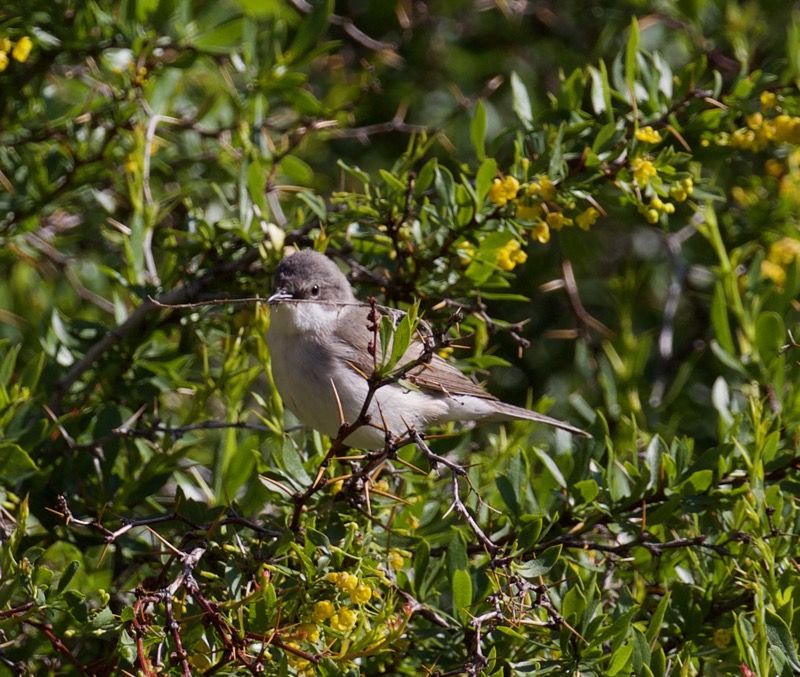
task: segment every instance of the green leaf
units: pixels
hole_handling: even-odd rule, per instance
[[[583,503],[590,503],[595,500],[599,494],[600,489],[598,484],[595,480],[590,478],[591,479],[581,480],[574,484],[574,488],[580,497]]]
[[[585,595],[578,585],[573,585],[564,596],[561,607],[561,614],[570,625],[576,626],[584,612],[587,602]]]
[[[765,628],[767,639],[771,646],[780,649],[787,661],[795,672],[800,672],[800,659],[790,630],[785,621],[771,610],[767,609],[765,612]]]
[[[660,437],[654,436],[649,442],[645,451],[645,459],[647,467],[649,470],[649,477],[646,489],[651,490],[657,488],[660,482],[662,462],[662,442]]]
[[[56,589],[57,594],[63,593],[80,567],[80,562],[74,560],[69,563],[59,579]]]
[[[22,347],[22,344],[17,344],[10,347],[0,364],[0,387],[6,387],[9,383],[13,374],[18,354]]]
[[[311,483],[311,479],[302,464],[302,461],[297,451],[289,439],[286,439],[283,444],[276,445],[273,449],[273,457],[278,467],[286,471],[288,477],[291,478],[292,482],[295,487],[306,486]]]
[[[403,357],[410,346],[412,337],[416,333],[418,325],[418,318],[419,301],[417,300],[403,316],[394,331],[391,343],[391,355],[387,366],[391,369],[396,365],[401,369],[404,365],[398,363]]]
[[[712,340],[710,343],[712,353],[727,367],[735,371],[744,376],[748,375],[746,370],[743,366],[740,361],[736,359],[733,355],[726,351],[718,341]]]
[[[466,625],[470,619],[469,607],[470,609],[473,599],[472,580],[467,570],[463,569],[459,569],[452,573],[451,588],[453,600],[453,608],[454,612],[460,619],[462,623]]]
[[[435,157],[427,161],[419,171],[417,178],[414,184],[414,193],[415,197],[419,197],[428,190],[435,178],[438,161]]]
[[[629,666],[633,650],[633,645],[629,643],[623,645],[617,649],[612,656],[609,666],[605,674],[609,675],[611,677],[620,673]]]
[[[244,19],[238,18],[222,24],[206,32],[199,35],[192,40],[193,46],[201,51],[213,54],[225,54],[237,48],[241,44],[243,31]]]
[[[713,471],[708,469],[694,472],[684,481],[681,484],[679,488],[681,494],[685,496],[701,494],[707,492],[713,481]]]
[[[422,540],[417,543],[415,550],[413,559],[414,579],[414,588],[416,593],[420,596],[424,595],[423,585],[429,570],[430,546],[427,541]]]
[[[467,569],[469,560],[467,554],[466,546],[460,533],[454,529],[453,536],[450,540],[446,554],[446,559],[448,574],[451,579],[456,571],[460,569]]]
[[[529,131],[533,126],[533,115],[529,96],[526,87],[516,72],[512,72],[510,77],[512,92],[512,106],[515,113],[525,128]]]
[[[711,320],[716,338],[722,348],[729,354],[734,355],[736,351],[730,327],[724,289],[722,284],[719,281],[716,285],[711,305]]]
[[[500,496],[508,509],[514,514],[519,514],[519,504],[516,492],[516,487],[505,474],[499,474],[495,480],[496,485]]]
[[[596,136],[592,146],[592,149],[595,153],[600,154],[614,143],[620,131],[618,123],[612,121],[601,127]]]
[[[777,312],[767,311],[759,314],[756,323],[756,327],[755,342],[758,349],[761,360],[766,363],[770,362],[779,355],[779,352],[786,339],[786,331],[783,318]]]
[[[523,517],[521,521],[524,525],[518,536],[518,546],[523,551],[528,550],[534,546],[538,541],[542,531],[543,521],[540,516],[534,516],[528,515]]]
[[[537,447],[535,445],[532,449],[536,456],[539,458],[556,481],[562,488],[567,488],[567,483],[561,471],[558,466],[550,455]]]
[[[380,345],[380,354],[383,359],[381,365],[381,373],[385,374],[392,368],[393,364],[387,356],[391,355],[392,342],[394,330],[392,318],[388,315],[381,315],[379,321],[378,330]]]
[[[8,442],[4,443],[0,443],[0,459],[2,459],[2,463],[0,463],[0,481],[10,486],[21,480],[31,476],[39,472],[39,468],[24,449],[13,443]]]
[[[543,576],[552,569],[560,557],[562,545],[555,545],[545,550],[534,560],[530,560],[522,564],[517,564],[512,562],[512,570],[527,579],[532,580]]]
[[[287,155],[280,161],[280,170],[282,174],[296,183],[304,187],[308,186],[312,181],[314,177],[314,173],[312,168],[307,163],[296,156],[292,155]]]
[[[631,88],[631,95],[633,95],[633,89],[638,73],[637,63],[640,38],[638,20],[634,15],[631,20],[629,36],[625,52],[625,77],[629,87]]]
[[[788,28],[786,49],[783,53],[784,57],[788,59],[791,76],[796,83],[800,77],[800,14],[793,12],[790,26]]]
[[[334,10],[334,0],[317,0],[312,12],[304,18],[296,35],[287,52],[287,60],[295,61],[303,57],[306,53],[315,48],[329,25],[330,18]]]
[[[485,145],[487,126],[487,115],[484,101],[479,99],[476,106],[474,115],[470,125],[470,138],[478,159],[483,161],[486,156]]]
[[[475,189],[479,201],[483,202],[491,187],[494,179],[498,174],[498,168],[497,161],[493,158],[485,158],[480,165],[476,174]]]
[[[657,640],[661,632],[665,615],[670,605],[671,593],[672,592],[668,591],[660,600],[648,624],[647,631],[645,636],[649,646],[653,649],[657,644]]]

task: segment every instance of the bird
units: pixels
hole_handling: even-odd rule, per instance
[[[345,275],[331,259],[311,249],[303,249],[283,257],[275,269],[273,293],[266,299],[270,307],[270,319],[266,337],[274,384],[285,405],[303,424],[335,439],[345,423],[352,424],[358,419],[368,396],[370,375],[374,373],[376,341],[369,317],[374,311],[372,306],[359,301]],[[484,390],[445,359],[427,348],[423,338],[417,334],[397,364],[397,369],[416,361],[401,377],[375,389],[368,408],[366,422],[350,432],[342,442],[348,447],[367,450],[384,449],[389,440],[409,439],[409,431],[423,433],[430,427],[453,421],[491,422],[519,419],[535,421],[588,437],[588,433],[568,423],[501,401]]]

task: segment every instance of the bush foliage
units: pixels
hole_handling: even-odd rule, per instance
[[[785,2],[649,1],[371,3],[292,0],[43,1],[0,8],[0,527],[0,674],[153,674],[788,675],[800,673],[800,507],[798,297],[800,290],[800,19]],[[570,420],[592,432],[586,440],[527,422],[433,431],[426,443],[363,453],[296,426],[273,389],[265,340],[271,272],[287,247],[324,249],[343,265],[363,298],[420,313],[455,342],[442,352],[500,397]]]

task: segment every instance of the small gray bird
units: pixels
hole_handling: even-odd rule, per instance
[[[375,335],[368,329],[370,306],[357,300],[345,276],[330,259],[312,250],[303,250],[285,257],[276,268],[273,293],[269,300],[271,315],[267,338],[275,384],[285,404],[301,422],[331,437],[336,437],[343,422],[352,423],[362,410],[368,390],[367,377],[374,372],[374,359],[368,348]],[[351,433],[344,441],[348,446],[365,449],[377,449],[385,447],[387,429],[396,439],[412,428],[421,433],[430,426],[453,421],[498,421],[514,419],[534,420],[585,436],[586,432],[561,421],[502,402],[484,391],[439,355],[433,354],[428,363],[415,366],[399,381],[378,388],[369,407],[369,422]],[[398,363],[399,368],[420,357],[425,349],[422,340],[415,340]]]

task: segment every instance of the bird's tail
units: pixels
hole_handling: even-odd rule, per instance
[[[530,420],[552,426],[584,437],[591,438],[591,434],[570,424],[548,416],[506,403],[498,402],[494,403],[498,415],[497,419],[511,419]]]

